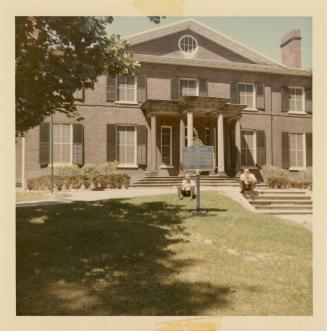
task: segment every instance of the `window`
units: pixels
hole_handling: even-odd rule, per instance
[[[289,137],[290,167],[296,168],[298,167],[300,168],[305,167],[305,138],[304,134],[295,134],[291,133],[290,132]]]
[[[161,129],[161,145],[162,163],[163,165],[170,166],[172,165],[172,127],[168,126],[162,126]]]
[[[255,131],[245,130],[247,131],[241,131],[241,166],[246,168],[247,167],[254,167],[256,164],[256,136]]]
[[[117,129],[117,149],[118,161],[120,165],[136,165],[136,131],[134,126],[118,126]]]
[[[255,86],[254,84],[246,83],[238,83],[237,85],[238,89],[239,103],[247,105],[247,108],[251,109],[255,109],[256,108],[255,101]]]
[[[192,79],[180,79],[180,96],[198,96],[198,80]]]
[[[53,124],[53,163],[72,163],[72,126],[69,124]],[[51,159],[51,150],[50,148],[50,161]]]
[[[125,77],[118,77],[117,80],[118,97],[118,101],[123,102],[136,102],[136,81],[135,77],[127,76],[123,76]]]
[[[75,100],[82,101],[84,100],[84,87],[81,89],[76,90],[73,94],[73,97]]]
[[[300,112],[304,112],[304,88],[300,87],[289,87],[289,111]]]
[[[194,37],[190,35],[185,35],[180,38],[178,43],[179,47],[180,50],[186,55],[194,55],[197,51],[198,47],[198,43],[195,37]]]

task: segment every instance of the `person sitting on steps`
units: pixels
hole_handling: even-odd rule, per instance
[[[256,177],[252,174],[250,173],[249,169],[244,169],[244,171],[242,175],[241,173],[240,180],[241,192],[243,195],[244,191],[250,191],[253,198],[254,196],[254,188],[257,181]]]
[[[183,199],[184,196],[189,196],[191,200],[192,198],[193,200],[195,189],[195,184],[191,177],[189,173],[188,172],[185,176],[185,177],[182,182],[182,185],[178,187],[178,195],[179,199]]]

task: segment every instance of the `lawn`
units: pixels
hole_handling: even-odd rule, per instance
[[[172,195],[73,203],[65,205],[17,208],[17,315],[312,315],[312,233],[301,226],[272,216],[255,213],[246,210],[234,201],[216,192],[204,191],[202,195],[202,206],[208,210],[207,217],[191,217],[190,213],[196,203],[187,199],[179,201]]]
[[[18,192],[20,191],[16,192],[16,202],[38,201],[43,200],[47,200],[51,199],[51,193],[49,192],[28,192],[30,191],[22,192]],[[58,192],[54,194],[54,198],[63,198],[71,196],[70,194],[65,192],[59,193]]]

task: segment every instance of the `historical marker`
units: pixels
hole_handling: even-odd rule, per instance
[[[192,212],[192,215],[197,216],[202,216],[206,214],[206,210],[201,210],[200,205],[200,175],[201,171],[213,171],[215,167],[214,156],[214,150],[213,146],[207,146],[203,145],[201,139],[195,139],[193,145],[189,147],[184,147],[182,151],[182,158],[181,169],[184,171],[196,171],[196,210]]]

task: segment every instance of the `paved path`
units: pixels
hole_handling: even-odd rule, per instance
[[[121,198],[129,198],[143,196],[151,196],[165,194],[176,194],[176,187],[151,187],[147,188],[135,187],[131,187],[128,189],[119,189],[100,191],[82,191],[78,190],[69,192],[70,196],[62,198],[54,198],[50,200],[36,201],[29,201],[16,203],[17,208],[18,207],[43,206],[75,202],[80,201],[91,201]],[[224,194],[240,204],[247,209],[254,212],[258,212],[243,196],[240,192],[238,187],[204,187],[200,190],[205,191],[212,190]],[[313,218],[312,215],[274,215],[280,218],[290,220],[302,225],[311,230],[312,230],[312,222]]]

